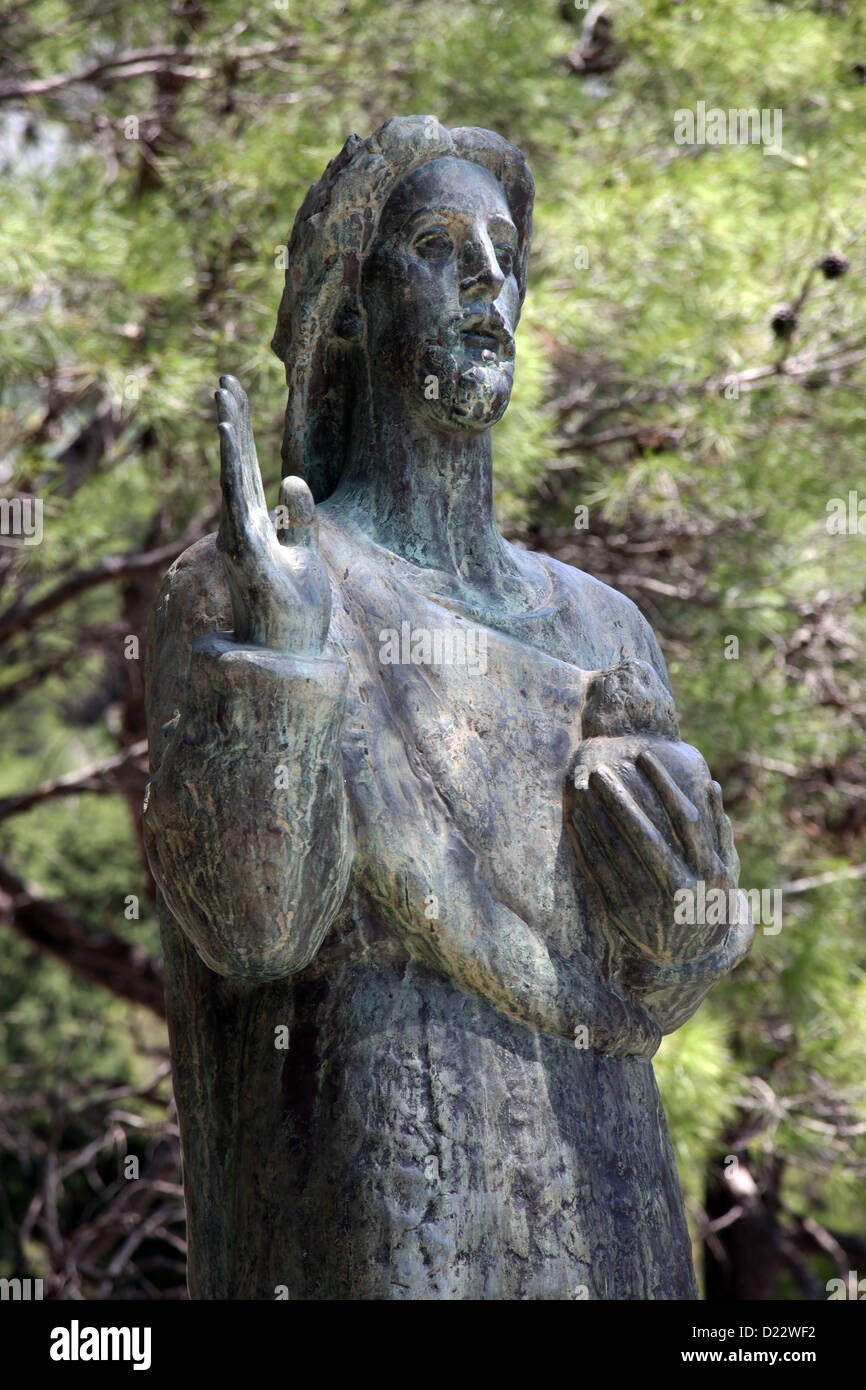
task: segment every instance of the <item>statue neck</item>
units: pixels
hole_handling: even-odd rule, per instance
[[[492,486],[492,448],[490,431],[453,434],[435,431],[428,423],[395,411],[386,400],[375,400],[368,416],[354,421],[349,459],[339,485],[328,504],[328,511],[348,513],[377,543],[419,566],[449,572],[474,588],[494,596],[512,569],[495,520]]]

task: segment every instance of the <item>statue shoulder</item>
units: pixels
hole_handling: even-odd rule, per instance
[[[545,555],[543,561],[553,575],[573,597],[583,622],[587,613],[592,615],[594,627],[600,639],[613,650],[603,664],[607,665],[631,657],[646,661],[655,668],[669,689],[669,682],[665,661],[651,625],[634,602],[624,594],[584,571]]]

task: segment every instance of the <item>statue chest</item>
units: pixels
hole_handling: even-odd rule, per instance
[[[420,594],[366,586],[363,607],[337,604],[332,625],[350,669],[350,691],[343,736],[344,767],[360,840],[371,844],[384,874],[409,858],[419,865],[419,882],[434,897],[459,892],[457,856],[437,858],[438,848],[458,840],[468,847],[490,892],[565,951],[574,939],[582,912],[579,874],[563,818],[568,782],[581,742],[581,712],[588,673],[514,637],[475,623]]]

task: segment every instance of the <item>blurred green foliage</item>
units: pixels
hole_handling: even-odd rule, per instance
[[[37,598],[59,579],[106,556],[135,549],[180,535],[217,495],[212,393],[220,371],[238,374],[251,398],[266,486],[278,478],[283,369],[268,349],[283,277],[276,258],[301,197],[353,129],[365,134],[392,114],[434,112],[445,125],[484,124],[523,146],[537,179],[536,230],[514,403],[496,436],[499,517],[509,537],[587,568],[630,592],[654,623],[666,652],[685,739],[698,744],[725,789],[747,886],[785,890],[782,932],[757,932],[753,956],[658,1053],[657,1070],[692,1214],[739,1127],[750,1126],[750,1152],[783,1159],[783,1203],[835,1229],[866,1233],[864,1056],[866,1036],[862,878],[843,874],[864,861],[864,536],[827,534],[827,501],[866,486],[863,468],[866,295],[863,272],[866,13],[856,2],[729,0],[724,4],[628,0],[608,6],[619,60],[606,71],[573,71],[586,9],[564,3],[410,0],[240,5],[234,0],[142,6],[38,0],[0,16],[0,85],[76,71],[131,49],[180,48],[197,76],[162,82],[152,72],[75,84],[0,105],[7,150],[0,238],[0,440],[7,462],[2,485],[35,492],[45,500],[45,542],[17,559],[6,582]],[[132,936],[154,956],[159,948],[128,803],[117,794],[50,801],[0,824],[0,854],[92,928]],[[62,1051],[79,1074],[140,1076],[141,1035],[126,1007],[2,930],[0,1062],[52,1067]],[[0,795],[25,789],[115,751],[119,698],[98,641],[17,699],[0,702]],[[116,586],[93,587],[9,647],[7,681],[121,618]],[[674,112],[697,105],[779,109],[783,117],[783,148],[675,145]],[[102,408],[113,425],[94,463],[77,466],[75,445]],[[798,326],[787,344],[769,330],[776,304],[798,305]],[[835,280],[814,270],[828,250],[844,250],[851,268]],[[126,894],[140,896],[142,920],[123,920]],[[13,138],[8,121],[24,111],[29,134]],[[573,527],[576,505],[589,507],[588,530]]]

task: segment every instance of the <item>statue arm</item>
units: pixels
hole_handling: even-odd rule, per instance
[[[656,1017],[663,1034],[674,1031],[694,1013],[709,990],[742,959],[752,945],[753,927],[746,897],[738,892],[739,862],[719,788],[698,751],[681,742],[664,660],[650,627],[631,603],[624,612],[633,638],[617,666],[596,673],[590,682],[582,719],[584,740],[575,774],[575,801],[570,819],[586,874],[598,891],[618,944],[619,982]],[[687,906],[708,898],[724,908],[701,922]]]
[[[491,892],[476,854],[464,840],[425,769],[407,763],[398,744],[391,755],[379,748],[374,773],[361,764],[350,780],[356,830],[355,872],[357,885],[381,920],[389,923],[411,957],[534,1030],[616,1055],[651,1057],[662,1037],[657,1023],[640,1002],[606,983],[579,950],[565,960],[552,949],[543,935]],[[368,734],[350,731],[345,750],[350,766],[355,760],[352,743]],[[400,843],[395,845],[391,825],[400,825]],[[381,816],[383,803],[392,809],[392,817]]]
[[[248,981],[274,980],[302,969],[312,960],[341,904],[351,869],[352,843],[343,785],[340,737],[347,676],[342,662],[238,645],[215,633],[192,643],[184,703],[165,729],[166,741],[147,791],[144,820],[147,850],[154,876],[176,921],[209,967],[225,976]]]
[[[343,784],[341,729],[348,677],[344,662],[325,657],[331,610],[329,578],[318,548],[318,523],[310,490],[299,477],[283,478],[276,517],[267,512],[246,394],[235,377],[225,376],[216,395],[220,442],[222,505],[218,534],[188,551],[173,567],[157,604],[148,655],[148,706],[152,773],[144,813],[145,840],[154,876],[175,919],[207,965],[222,975],[246,981],[269,981],[302,970],[315,956],[346,892],[352,860],[352,842]]]

